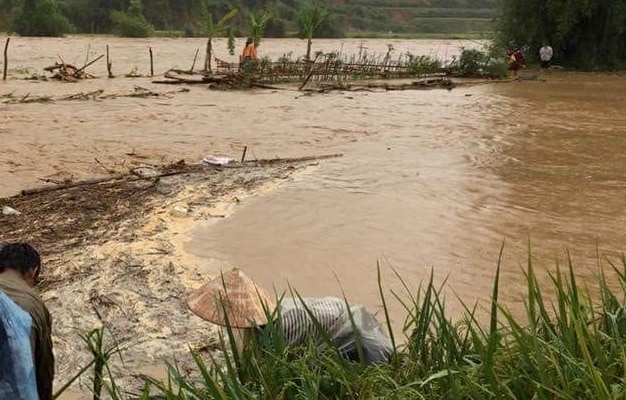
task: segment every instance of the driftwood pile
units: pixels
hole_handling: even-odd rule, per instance
[[[90,66],[105,56],[101,55],[95,59],[91,61],[86,62],[83,66],[79,68],[71,64],[66,63],[62,60],[59,62],[55,62],[55,64],[44,68],[44,71],[48,72],[53,73],[50,79],[71,82],[75,82],[81,79],[94,78],[94,76],[89,74],[85,72],[86,68]]]
[[[92,243],[99,243],[111,238],[111,232],[117,231],[122,224],[132,220],[150,209],[150,200],[157,192],[157,186],[160,176],[184,172],[193,168],[183,163],[166,166],[157,170],[152,178],[145,178],[132,172],[115,176],[76,182],[67,182],[24,190],[20,195],[0,200],[3,210],[16,210],[11,213],[3,212],[0,216],[0,235],[6,241],[18,240],[31,242],[37,245],[44,254],[59,253],[74,247]]]

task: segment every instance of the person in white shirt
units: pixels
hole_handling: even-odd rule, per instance
[[[553,48],[546,43],[544,42],[541,48],[539,49],[539,53],[541,65],[542,68],[547,69],[551,67],[552,60],[553,56]]]

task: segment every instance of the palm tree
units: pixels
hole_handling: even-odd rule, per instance
[[[266,8],[265,10],[261,11],[257,14],[249,10],[247,12],[250,25],[250,37],[253,39],[255,47],[259,46],[266,26],[268,22],[271,18],[274,12],[271,8]]]
[[[206,54],[204,68],[205,71],[212,71],[211,62],[213,50],[212,45],[212,39],[217,36],[224,33],[224,32],[228,31],[227,23],[238,13],[238,9],[233,9],[228,13],[221,18],[216,25],[213,21],[213,17],[212,13],[209,13],[206,20],[207,33],[208,37],[206,49]]]
[[[300,2],[298,14],[298,19],[300,27],[300,35],[302,39],[307,39],[307,46],[306,59],[310,60],[312,41],[313,36],[318,27],[322,24],[329,14],[328,10],[316,3],[314,3],[310,0],[304,0]]]

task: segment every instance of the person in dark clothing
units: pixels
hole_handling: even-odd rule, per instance
[[[35,367],[35,373],[39,400],[52,400],[52,391],[54,375],[54,358],[52,349],[51,330],[51,316],[43,301],[34,289],[41,270],[41,259],[39,253],[30,245],[26,243],[10,243],[4,245],[0,250],[0,292],[5,295],[20,308],[27,313],[31,320],[30,345]]]
[[[526,66],[525,58],[521,49],[517,46],[513,46],[510,50],[508,56],[509,57],[508,64],[508,69],[512,71],[515,77],[519,76],[518,75],[518,71],[522,68]]]

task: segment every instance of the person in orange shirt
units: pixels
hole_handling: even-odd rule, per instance
[[[254,42],[252,38],[248,38],[246,41],[246,44],[240,57],[240,70],[245,68],[243,67],[247,65],[251,65],[253,69],[257,61],[257,55],[256,48]]]

